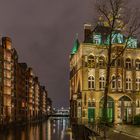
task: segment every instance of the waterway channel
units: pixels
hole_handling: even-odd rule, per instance
[[[68,130],[71,130],[67,128],[69,128],[69,118],[61,117],[59,118],[49,118],[48,120],[41,123],[38,123],[25,126],[20,126],[16,127],[13,129],[6,130],[2,132],[0,132],[0,140],[72,140],[72,132]]]

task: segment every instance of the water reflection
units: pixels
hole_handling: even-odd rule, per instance
[[[69,130],[68,132],[67,129],[69,126],[69,119],[67,118],[51,118],[46,121],[46,122],[35,124],[29,125],[27,126],[17,127],[13,129],[3,131],[5,132],[0,132],[0,140],[72,140],[72,134]]]

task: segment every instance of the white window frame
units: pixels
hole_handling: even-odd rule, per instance
[[[88,89],[95,89],[95,80],[94,76],[89,76],[88,79]]]
[[[132,67],[132,62],[130,58],[127,58],[125,62],[126,69],[131,69]],[[129,61],[128,62],[128,60],[129,60]]]
[[[121,76],[118,76],[117,81],[118,86],[117,84],[118,87],[118,90],[121,90],[122,88],[122,81]]]
[[[136,78],[136,91],[140,91],[140,78]]]
[[[136,59],[135,64],[136,70],[140,70],[140,60],[138,59]]]
[[[99,56],[99,67],[104,67],[105,65],[105,59],[102,55],[100,58]]]
[[[114,89],[116,89],[116,76],[112,76],[111,88]]]
[[[126,90],[132,90],[132,79],[130,78],[126,78]]]
[[[103,76],[99,78],[99,87],[102,91],[105,87],[105,78]]]
[[[93,55],[89,55],[88,58],[88,66],[90,67],[94,67],[95,65],[95,57]]]

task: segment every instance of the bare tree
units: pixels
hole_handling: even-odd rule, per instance
[[[111,65],[121,56],[122,56],[126,48],[131,44],[130,39],[135,36],[139,33],[140,25],[140,16],[139,18],[140,13],[138,9],[130,9],[126,7],[127,3],[127,1],[125,0],[96,0],[96,4],[95,5],[98,15],[98,16],[100,19],[108,28],[107,36],[109,37],[109,41],[107,46],[108,52],[107,64],[106,75],[106,84],[104,94],[103,114],[104,123],[107,124],[108,120],[107,115],[107,104],[108,96],[110,81],[110,75]],[[119,52],[116,51],[115,54],[114,51],[114,46],[112,42],[115,32],[119,32],[125,35],[125,41],[123,45],[123,46]],[[114,54],[114,58],[113,60],[112,58],[112,54],[113,52]]]

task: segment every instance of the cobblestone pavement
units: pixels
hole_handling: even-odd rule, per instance
[[[139,126],[125,125],[118,125],[113,128],[107,129],[106,132],[107,136],[106,140],[140,140],[140,126],[138,127]],[[101,134],[102,137],[98,137],[93,139],[94,140],[105,140],[103,137],[103,131]]]
[[[109,131],[111,132],[107,132],[107,138],[106,139],[102,137],[97,137],[93,139],[90,140],[140,140],[140,138],[136,137],[137,136],[129,135],[129,134],[118,131]]]
[[[107,137],[106,140],[135,140],[140,140],[140,126],[126,125],[116,125],[115,127],[111,128],[106,128],[106,133]],[[95,137],[92,139],[91,137],[91,140],[101,140],[105,140],[103,137],[104,135],[104,131],[100,131],[100,136],[95,138]]]
[[[110,140],[140,140],[140,127],[136,126],[128,125],[116,125],[112,130],[112,128],[108,130],[107,131],[107,139]]]
[[[115,130],[125,133],[126,133],[133,136],[139,137],[140,140],[140,126],[128,125],[117,125],[116,127],[115,125]]]

